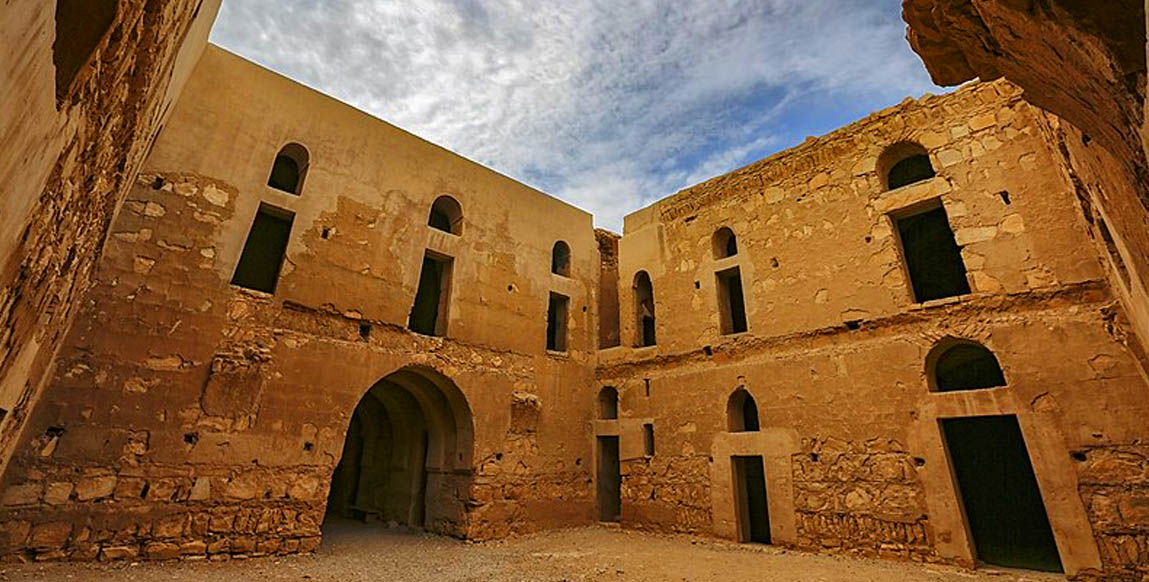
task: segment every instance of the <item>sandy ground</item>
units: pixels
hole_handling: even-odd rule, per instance
[[[1001,582],[1065,580],[1048,574],[986,570],[972,572],[954,568],[807,554],[760,546],[742,545],[683,536],[658,535],[598,527],[565,530],[477,544],[423,534],[349,522],[326,525],[324,544],[316,555],[255,559],[217,563],[205,562],[127,563],[112,565],[86,564],[31,564],[0,567],[0,581],[53,580],[115,582],[138,581],[209,582],[280,581],[337,582],[378,581],[593,581],[838,582],[971,582],[988,581]]]

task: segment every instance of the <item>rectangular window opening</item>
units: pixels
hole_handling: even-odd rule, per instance
[[[645,423],[643,426],[643,431],[644,453],[646,457],[653,457],[655,453],[654,426],[650,423]]]
[[[561,352],[567,352],[567,328],[569,309],[569,298],[565,296],[551,292],[549,298],[549,302],[547,318],[547,350]]]
[[[446,336],[451,276],[454,259],[428,251],[424,257],[417,290],[408,325],[409,330],[425,335]]]
[[[915,208],[913,212],[892,217],[897,231],[915,302],[920,303],[937,299],[967,294],[971,293],[960,248],[956,242],[944,208],[937,199],[928,204]]]
[[[117,0],[57,0],[55,13],[56,37],[53,46],[53,62],[55,66],[56,89],[57,99],[61,100],[68,96],[74,81],[78,74],[91,59],[93,54],[115,20],[118,4]]]
[[[273,294],[276,288],[289,239],[294,217],[292,212],[261,203],[253,222],[231,281],[233,285]]]
[[[721,331],[723,335],[747,332],[747,323],[743,289],[739,268],[735,267],[716,273],[719,308],[721,323]]]

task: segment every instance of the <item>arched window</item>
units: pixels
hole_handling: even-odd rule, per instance
[[[568,277],[570,276],[571,251],[569,245],[565,242],[560,240],[555,243],[552,250],[552,262],[551,269],[552,273]]]
[[[713,253],[715,259],[720,259],[735,256],[738,252],[737,240],[735,235],[731,229],[727,227],[722,227],[715,232],[712,238]]]
[[[461,235],[462,225],[462,212],[460,204],[450,196],[442,195],[435,200],[431,208],[428,224],[432,227],[442,231],[457,235]]]
[[[756,402],[752,395],[745,389],[740,388],[731,395],[728,401],[727,412],[728,432],[749,432],[758,431],[760,427]]]
[[[269,186],[288,193],[297,195],[301,194],[302,187],[309,163],[309,154],[306,148],[297,143],[290,143],[283,147],[276,156],[268,181]]]
[[[878,170],[882,177],[886,189],[891,190],[932,178],[936,175],[926,149],[919,144],[912,142],[899,142],[888,147],[880,156],[878,162]]]
[[[635,304],[636,322],[636,347],[652,346],[656,344],[655,329],[655,310],[654,297],[651,279],[645,271],[639,271],[635,276],[633,288]]]
[[[618,404],[619,398],[617,390],[613,387],[608,386],[601,389],[598,397],[599,411],[598,419],[605,420],[614,420],[618,419]]]
[[[1006,382],[1003,372],[995,355],[981,344],[967,340],[949,339],[941,342],[933,349],[927,359],[927,369],[930,376],[931,388],[939,392],[972,390],[1005,386]]]

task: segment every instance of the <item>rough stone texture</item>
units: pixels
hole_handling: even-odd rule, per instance
[[[1051,120],[1022,100],[1018,89],[1006,81],[967,86],[950,95],[911,101],[752,165],[701,184],[628,216],[619,251],[622,339],[632,342],[636,332],[634,293],[626,287],[640,269],[651,274],[657,310],[657,346],[599,352],[599,383],[619,389],[623,457],[642,441],[641,423],[654,422],[658,453],[651,459],[623,461],[623,519],[670,530],[705,530],[707,520],[726,537],[719,501],[734,496],[730,475],[695,470],[697,460],[752,454],[764,455],[774,543],[813,550],[971,565],[974,559],[950,476],[938,418],[1014,413],[1022,423],[1036,472],[1051,491],[1046,508],[1070,554],[1063,555],[1068,573],[1080,577],[1137,574],[1128,557],[1115,559],[1108,547],[1117,543],[1129,556],[1133,546],[1086,515],[1085,487],[1079,496],[1072,450],[1123,446],[1146,438],[1143,416],[1149,392],[1142,377],[1142,351],[1110,277],[1110,264],[1095,225],[1090,225]],[[963,297],[913,304],[889,213],[939,198],[959,243],[973,293]],[[972,338],[993,350],[1004,368],[1008,386],[966,395],[932,393],[928,385],[926,355],[946,337]],[[938,174],[934,179],[883,192],[878,160],[885,147],[908,139],[925,147]],[[749,332],[721,335],[714,273],[737,266],[744,280]],[[727,432],[727,400],[738,387],[748,390],[757,401],[764,440]],[[724,225],[738,236],[738,255],[714,259],[711,236]],[[1103,476],[1106,487],[1125,488],[1125,479]],[[703,485],[716,502],[696,501]],[[711,513],[700,519],[686,508]]]
[[[1105,216],[1129,274],[1126,283],[1114,285],[1125,302],[1143,342],[1149,341],[1149,178],[1145,149],[1149,141],[1149,131],[1145,131],[1146,57],[1146,14],[1143,0],[1116,0],[1102,3],[1066,0],[903,0],[903,16],[909,26],[908,38],[939,85],[955,85],[977,77],[987,81],[1003,76],[1023,88],[1026,100],[1068,121],[1064,150],[1077,179],[1090,185],[1089,195]]]
[[[116,210],[198,54],[206,44],[207,33],[219,4],[219,0],[118,0],[115,18],[70,86],[57,88],[52,44],[56,41],[55,2],[7,2],[0,6],[0,76],[0,101],[8,105],[0,115],[0,132],[5,144],[0,158],[0,340],[0,471],[6,465],[16,440],[38,398],[46,370],[89,285]]]

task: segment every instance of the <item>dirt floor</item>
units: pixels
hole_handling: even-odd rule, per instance
[[[955,568],[806,554],[762,546],[742,545],[683,536],[658,535],[597,527],[550,532],[494,542],[475,544],[414,532],[389,530],[382,526],[347,522],[325,525],[325,543],[316,555],[213,562],[124,563],[112,565],[86,564],[31,564],[0,567],[0,581],[53,580],[115,582],[138,581],[208,582],[279,581],[338,582],[378,581],[594,581],[849,582],[977,582],[982,580],[1000,582],[1065,580],[1062,576],[994,570],[967,571]]]

